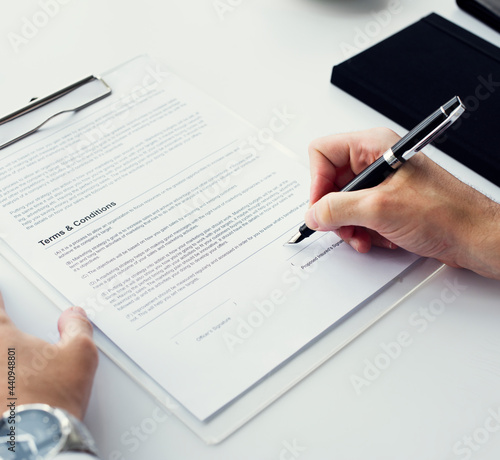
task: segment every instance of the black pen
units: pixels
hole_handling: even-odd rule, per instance
[[[381,183],[391,174],[397,170],[400,166],[437,137],[460,117],[465,108],[459,97],[456,96],[442,106],[414,128],[387,151],[377,160],[365,169],[343,188],[340,192],[354,191],[373,187]],[[298,231],[286,244],[296,244],[313,234],[314,230],[309,229],[306,224],[303,224]]]

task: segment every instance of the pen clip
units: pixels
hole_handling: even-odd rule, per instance
[[[416,144],[413,148],[406,151],[402,154],[402,158],[406,161],[412,157],[416,153],[424,148],[441,134],[459,118],[465,110],[465,107],[461,100],[457,97],[460,104],[448,115],[446,119],[442,122],[427,135]],[[446,116],[446,113],[441,106],[441,110]]]

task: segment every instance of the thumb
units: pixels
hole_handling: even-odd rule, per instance
[[[85,337],[92,338],[93,332],[93,328],[88,318],[84,309],[80,307],[71,307],[62,313],[58,321],[58,329],[61,337],[60,344],[63,345],[71,341],[76,337]]]
[[[324,196],[308,209],[305,216],[305,222],[308,227],[313,230],[326,231],[336,230],[341,227],[354,225],[355,226],[366,226],[367,218],[370,212],[370,208],[367,198],[373,191],[359,190],[361,191],[343,192],[333,192]]]
[[[0,324],[11,324],[11,321],[6,311],[4,301],[1,292],[0,293]]]
[[[7,312],[6,314],[5,306],[2,294],[0,291],[0,316],[3,316],[7,317]]]

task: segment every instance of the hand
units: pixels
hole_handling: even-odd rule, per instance
[[[435,258],[451,266],[469,268],[484,276],[500,279],[500,206],[480,193],[461,182],[420,152],[381,184],[370,189],[343,193],[331,193],[339,190],[366,167],[378,158],[400,138],[395,133],[387,129],[379,128],[361,132],[328,136],[313,141],[309,149],[312,181],[311,188],[311,208],[306,212],[305,222],[311,229],[324,231],[332,230],[359,252],[368,252],[372,244],[388,248],[401,247],[422,256]]]
[[[66,410],[78,418],[83,419],[87,406],[98,361],[97,349],[92,339],[92,326],[87,318],[84,310],[78,307],[73,307],[63,312],[58,321],[60,339],[57,344],[50,344],[40,339],[22,332],[14,324],[7,315],[1,293],[0,296],[0,366],[5,375],[7,367],[7,348],[15,348],[15,386],[16,406],[31,403],[43,403]],[[7,402],[7,382],[0,389],[0,400],[4,406]]]

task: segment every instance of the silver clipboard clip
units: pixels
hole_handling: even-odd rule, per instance
[[[0,130],[19,121],[21,117],[31,116],[37,111],[43,110],[50,104],[67,96],[73,96],[73,106],[69,108],[65,108],[54,113],[47,112],[41,114],[41,118],[29,120],[25,123],[35,127],[26,130],[25,125],[7,141],[0,140],[0,150],[5,148],[20,140],[25,138],[37,131],[49,121],[65,113],[77,112],[109,96],[112,92],[111,88],[101,77],[92,75],[83,79],[44,98],[35,100],[26,106],[0,119]]]

